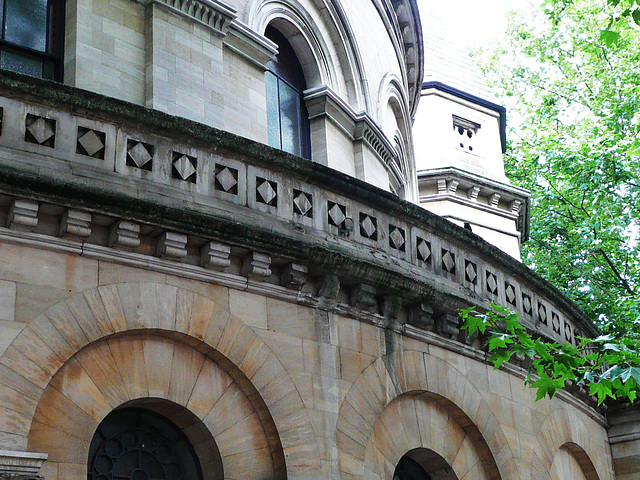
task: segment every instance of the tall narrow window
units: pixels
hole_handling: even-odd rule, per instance
[[[0,46],[0,68],[49,79],[61,80],[61,64],[63,36],[63,12],[64,4],[63,0],[0,0],[0,21],[1,25]]]
[[[309,131],[308,113],[304,103],[303,95],[306,85],[302,67],[293,49],[285,37],[277,29],[268,26],[264,35],[278,45],[278,53],[274,59],[268,63],[268,70],[265,75],[269,145],[306,158],[310,158]]]

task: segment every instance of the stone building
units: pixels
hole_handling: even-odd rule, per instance
[[[504,178],[500,146],[505,109],[443,77],[427,78],[431,65],[415,0],[2,0],[0,52],[0,208],[0,478],[62,480],[148,479],[197,480],[237,479],[626,480],[639,477],[638,418],[627,410],[608,420],[583,392],[560,392],[553,400],[534,403],[534,394],[523,387],[524,370],[515,362],[493,371],[478,340],[458,331],[458,307],[487,308],[492,300],[520,313],[526,326],[562,343],[598,332],[572,301],[517,261],[519,241],[526,238],[527,196]]]

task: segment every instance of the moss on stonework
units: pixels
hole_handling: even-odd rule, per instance
[[[585,328],[595,332],[592,322],[576,305],[556,288],[519,262],[473,233],[392,194],[348,175],[231,133],[145,107],[62,84],[6,71],[0,71],[0,94],[118,125],[134,125],[139,131],[176,139],[194,146],[215,151],[222,155],[281,172],[285,175],[342,195],[348,192],[349,197],[378,210],[399,218],[410,225],[416,225],[464,249],[472,251],[488,262],[533,286],[539,294],[551,298]],[[298,259],[329,272],[350,272],[390,290],[410,292],[417,298],[436,295],[432,287],[391,264],[385,267],[332,250],[327,246],[285,236],[264,228],[243,223],[192,208],[178,208],[129,196],[125,194],[25,172],[16,167],[1,166],[0,171],[0,190],[9,194],[107,214],[269,252],[287,258]]]

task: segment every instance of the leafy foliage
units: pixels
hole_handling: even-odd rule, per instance
[[[472,307],[461,312],[463,323],[462,329],[467,330],[471,336],[477,332],[486,340],[490,354],[489,361],[497,368],[513,357],[529,360],[529,369],[525,384],[537,390],[536,401],[546,397],[551,398],[566,385],[585,386],[589,388],[589,394],[597,396],[599,405],[608,397],[616,399],[626,399],[631,402],[635,401],[640,391],[640,341],[638,336],[628,335],[618,339],[612,335],[604,335],[594,339],[582,338],[577,346],[550,342],[540,338],[534,338],[519,321],[520,316],[492,302],[493,311],[482,314],[476,313]]]
[[[571,297],[608,332],[640,331],[640,256],[637,245],[640,234],[640,22],[640,8],[636,0],[547,0],[537,17],[530,17],[532,10],[513,18],[508,34],[509,43],[496,49],[484,59],[486,77],[493,80],[508,109],[512,126],[506,161],[507,174],[515,183],[532,191],[531,240],[523,245],[523,260]]]

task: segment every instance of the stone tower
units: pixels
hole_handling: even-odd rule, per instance
[[[422,86],[420,104],[414,123],[415,151],[420,205],[429,210],[461,226],[465,226],[516,259],[520,259],[520,244],[528,238],[529,198],[528,192],[511,184],[505,175],[502,155],[505,147],[506,112],[487,87],[481,73],[468,56],[455,46],[442,30],[441,23],[437,18],[427,15],[425,19],[425,74]]]

